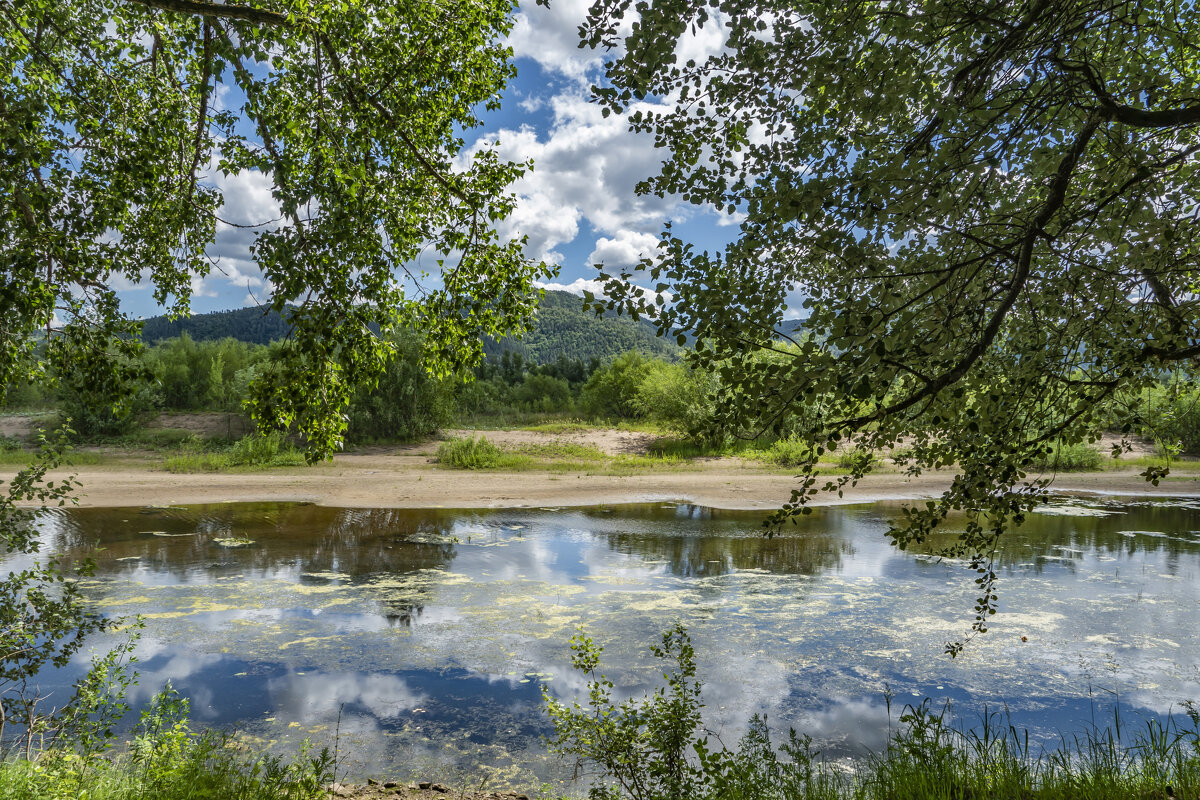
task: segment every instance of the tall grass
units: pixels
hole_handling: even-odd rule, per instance
[[[497,467],[504,452],[484,436],[473,437],[453,437],[439,444],[436,456],[438,463],[448,467],[459,469],[484,469]]]
[[[1052,446],[1050,451],[1033,460],[1030,466],[1032,470],[1040,472],[1056,472],[1095,471],[1102,468],[1104,458],[1100,452],[1093,447],[1085,443],[1072,444],[1068,445],[1056,442]]]
[[[314,800],[328,796],[325,786],[333,779],[335,759],[327,750],[313,755],[305,748],[292,760],[252,755],[227,736],[213,732],[195,733],[188,724],[188,703],[169,687],[145,711],[126,752],[116,756],[82,755],[65,746],[44,750],[32,759],[13,757],[0,761],[0,800],[171,800]]]
[[[243,437],[225,449],[210,449],[202,443],[194,441],[185,444],[180,453],[164,458],[164,469],[173,473],[217,472],[236,469],[246,469],[291,466],[300,466],[306,463],[303,455],[284,434],[275,431],[265,434],[254,434]]]

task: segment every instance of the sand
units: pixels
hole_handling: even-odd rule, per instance
[[[648,471],[627,475],[598,475],[585,473],[460,471],[440,468],[423,452],[340,455],[330,463],[308,468],[286,468],[257,472],[181,474],[166,473],[155,460],[75,468],[80,484],[80,506],[131,506],[266,501],[302,501],[337,507],[435,507],[458,508],[589,505],[677,500],[726,509],[773,509],[786,502],[797,482],[789,475],[770,472],[755,463],[732,458],[707,460],[684,471]],[[1137,475],[1136,469],[1061,475],[1052,484],[1056,491],[1112,495],[1200,496],[1200,476],[1171,477],[1154,488]],[[947,488],[953,473],[947,470],[913,479],[894,472],[870,475],[839,498],[836,494],[818,495],[816,505],[935,497]],[[0,480],[12,476],[12,467],[0,472]]]

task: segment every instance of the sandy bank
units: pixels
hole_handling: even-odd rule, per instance
[[[625,475],[600,475],[570,472],[474,472],[441,469],[430,463],[426,455],[412,453],[344,455],[329,463],[310,468],[280,469],[254,473],[171,474],[153,462],[78,467],[74,471],[81,485],[79,504],[87,506],[123,506],[265,501],[304,501],[338,507],[504,507],[561,505],[588,505],[679,500],[726,509],[772,509],[787,501],[795,482],[790,475],[773,473],[738,459],[713,459],[685,471],[648,471]],[[1054,490],[1112,495],[1146,495],[1169,496],[1200,495],[1200,476],[1191,474],[1170,478],[1154,488],[1130,470],[1060,475],[1053,485]],[[915,479],[892,473],[870,475],[839,499],[836,495],[819,495],[816,504],[830,504],[935,497],[947,488],[953,473],[944,471]],[[0,477],[7,480],[14,468],[6,468]]]

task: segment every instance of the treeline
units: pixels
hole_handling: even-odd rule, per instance
[[[503,350],[484,361],[472,375],[435,379],[421,365],[421,340],[415,332],[405,332],[394,339],[395,356],[375,387],[357,392],[348,411],[348,440],[352,443],[416,440],[455,424],[483,425],[523,423],[546,417],[567,417],[599,424],[647,422],[704,446],[720,445],[736,438],[755,437],[761,442],[787,442],[794,432],[810,424],[818,409],[798,404],[792,414],[777,419],[730,422],[720,414],[722,383],[720,372],[706,373],[693,368],[686,359],[651,356],[633,348],[610,359],[558,357],[541,363],[518,350]],[[120,436],[156,412],[242,412],[252,383],[274,367],[281,343],[255,344],[230,337],[200,342],[186,334],[145,347],[129,371],[136,378],[134,386],[99,386],[85,376],[60,376],[54,388],[28,382],[9,387],[7,408],[53,410],[71,419],[73,428],[83,436]],[[1165,455],[1200,455],[1200,392],[1190,380],[1165,375],[1159,387],[1119,401],[1135,409],[1142,423],[1130,432],[1151,438]],[[760,355],[757,360],[764,361],[787,357],[785,352]]]
[[[357,392],[348,411],[348,438],[353,442],[416,440],[463,419],[504,421],[514,415],[569,415],[601,422],[653,419],[685,432],[700,430],[711,415],[713,381],[690,370],[684,363],[629,350],[610,360],[559,357],[543,364],[508,349],[485,361],[470,375],[436,380],[421,365],[421,340],[411,331],[394,338],[395,356],[375,387]],[[137,377],[133,386],[100,388],[76,376],[59,376],[55,387],[24,382],[9,388],[8,409],[55,410],[72,420],[72,427],[83,436],[121,435],[155,412],[242,412],[253,382],[274,367],[281,343],[252,344],[229,337],[199,342],[186,334],[145,347],[127,372]]]

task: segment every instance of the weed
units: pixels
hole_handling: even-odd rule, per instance
[[[1051,448],[1032,461],[1029,469],[1039,472],[1058,472],[1093,471],[1101,469],[1104,458],[1098,450],[1084,443],[1066,445],[1056,442]]]
[[[439,444],[436,456],[438,463],[448,467],[459,469],[487,469],[497,466],[504,452],[484,436],[472,437],[465,438],[453,437]]]

